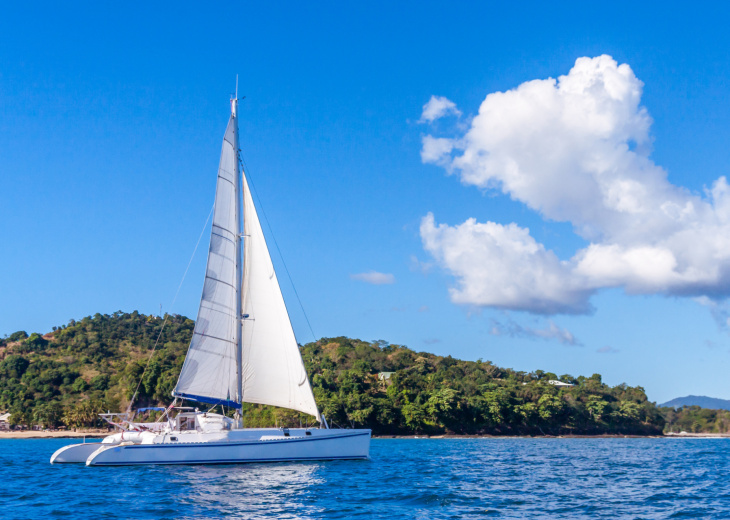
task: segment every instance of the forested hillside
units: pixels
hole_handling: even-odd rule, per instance
[[[667,407],[661,409],[666,420],[665,432],[679,433],[684,431],[690,433],[730,433],[730,411],[721,409],[709,409],[694,405],[680,407],[676,409]]]
[[[610,387],[602,383],[600,375],[573,377],[542,372],[526,373],[498,367],[487,361],[466,361],[420,352],[381,341],[368,342],[341,337],[306,344],[300,349],[320,408],[334,425],[369,427],[377,434],[438,433],[533,434],[660,434],[665,422],[655,404],[648,402],[643,388],[623,385]],[[148,369],[143,370],[163,324],[162,318],[134,313],[99,314],[72,322],[44,335],[18,332],[0,340],[0,411],[11,411],[14,423],[79,426],[94,424],[97,411],[125,409],[139,384],[135,406],[168,404],[192,333],[193,321],[181,316],[169,316]],[[294,412],[257,405],[245,405],[243,415],[247,426],[293,425],[312,420]],[[559,380],[575,386],[556,386],[548,381]]]

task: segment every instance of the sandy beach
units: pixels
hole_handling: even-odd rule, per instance
[[[0,431],[0,439],[35,439],[58,438],[75,438],[79,439],[88,438],[102,438],[110,434],[111,432],[104,430],[74,431],[35,431],[26,430],[22,431]]]

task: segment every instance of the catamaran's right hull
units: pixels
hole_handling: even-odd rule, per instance
[[[224,464],[266,462],[354,459],[369,459],[370,430],[314,430],[315,435],[307,436],[279,437],[274,439],[246,440],[237,441],[232,439],[219,442],[140,444],[101,447],[89,456],[86,462],[87,466],[107,466],[153,464]]]

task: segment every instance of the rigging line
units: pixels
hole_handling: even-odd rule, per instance
[[[145,368],[140,377],[138,384],[127,408],[127,413],[130,412],[135,399],[145,374],[149,367],[152,358],[156,350],[158,344],[160,340],[170,313],[170,312],[167,312],[157,338],[148,358]],[[185,270],[174,297],[170,306],[170,311],[171,311],[175,304],[182,286],[186,277],[206,228],[216,206],[213,205],[206,220],[205,224],[197,241],[193,252]]]
[[[314,332],[309,319],[299,296],[297,290],[280,249],[274,233],[269,221],[262,203],[254,184],[253,180],[250,174],[251,173],[244,160],[240,148],[238,151],[238,158],[244,170],[249,173],[247,177],[253,189],[260,208],[270,232],[273,241],[286,272],[306,321],[315,343],[318,339]]]

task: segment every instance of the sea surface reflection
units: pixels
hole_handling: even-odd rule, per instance
[[[313,518],[324,510],[312,497],[312,489],[326,483],[321,467],[321,463],[288,463],[212,466],[198,466],[191,471],[191,467],[177,466],[170,470],[170,478],[173,484],[188,491],[179,500],[181,517],[198,517],[202,516],[217,518],[229,516],[249,518],[272,517],[286,519]]]
[[[146,466],[107,468],[48,464],[49,455],[67,441],[59,440],[0,440],[0,510],[5,518],[73,518],[77,517],[134,519],[265,518],[300,519],[388,518],[393,519],[502,518],[599,518],[603,519],[730,518],[730,439],[377,439],[372,442],[371,461],[346,461],[210,466]]]

